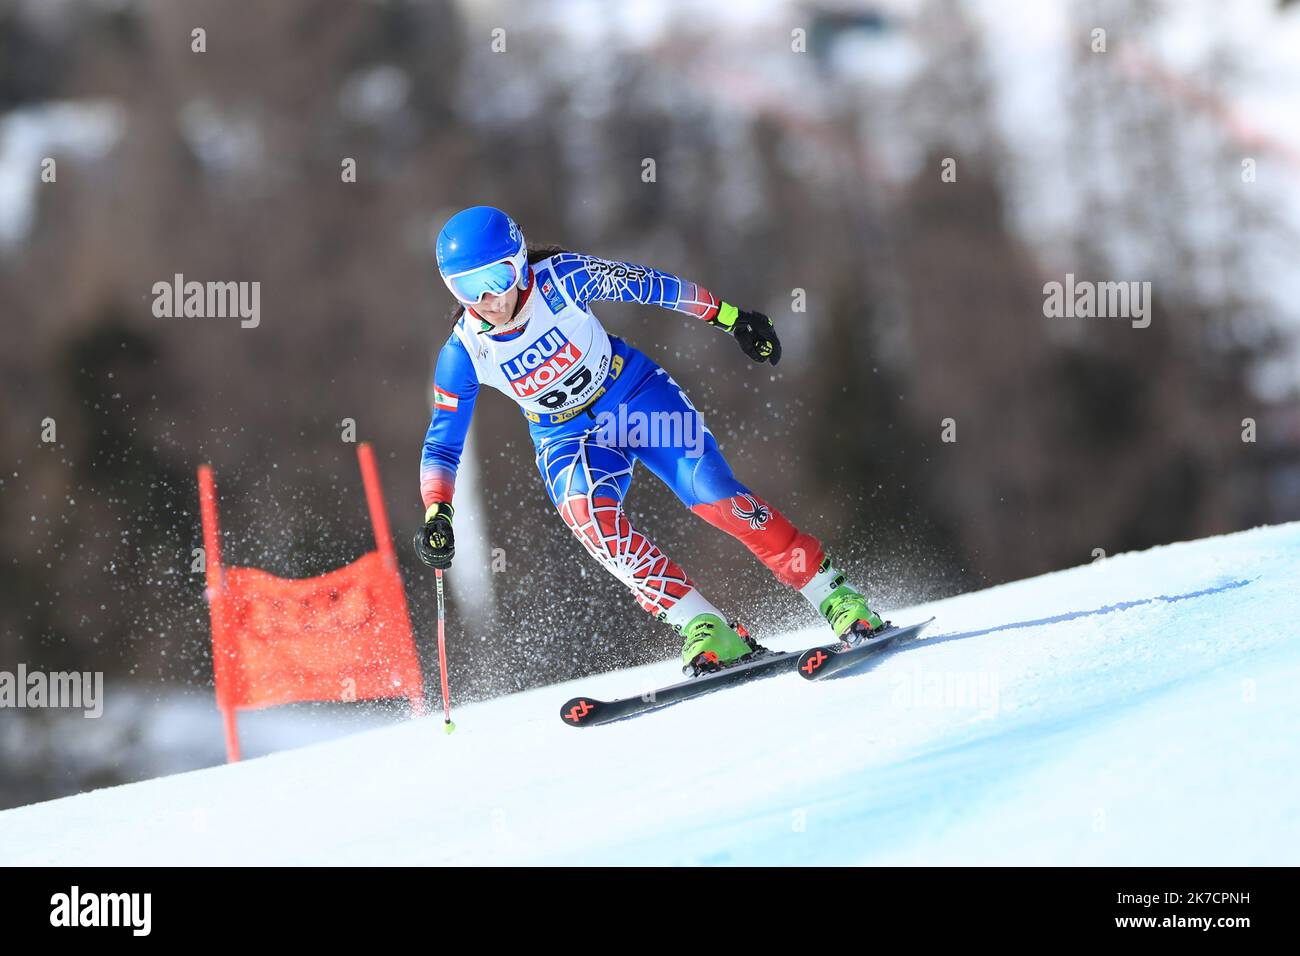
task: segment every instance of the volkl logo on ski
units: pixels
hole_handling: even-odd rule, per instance
[[[569,709],[567,718],[576,722],[581,721],[590,711],[592,707],[586,700],[582,700]]]
[[[809,656],[802,668],[806,673],[811,674],[815,671],[824,663],[828,656],[823,650],[817,649],[813,654]]]

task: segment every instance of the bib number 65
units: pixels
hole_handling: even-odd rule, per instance
[[[590,368],[583,366],[560,382],[563,387],[554,389],[540,397],[537,401],[543,406],[552,410],[560,408],[569,401],[572,395],[579,394],[591,383],[593,377]]]

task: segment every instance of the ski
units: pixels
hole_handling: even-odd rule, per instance
[[[754,659],[645,693],[639,696],[606,701],[591,697],[574,697],[562,706],[560,716],[565,723],[575,727],[602,724],[640,714],[725,687],[743,683],[761,676],[767,676],[793,668],[801,652],[769,652]]]
[[[932,617],[925,621],[901,627],[889,627],[867,640],[855,645],[847,645],[842,642],[808,649],[800,653],[796,667],[800,676],[808,680],[820,680],[852,669],[887,649],[894,648],[914,638],[936,618]]]
[[[638,715],[724,688],[795,669],[805,678],[812,680],[845,670],[901,640],[909,640],[935,619],[903,627],[890,627],[860,645],[852,646],[839,642],[791,652],[769,652],[752,660],[636,696],[607,701],[588,696],[573,697],[561,707],[560,716],[567,725],[577,727],[598,725]]]

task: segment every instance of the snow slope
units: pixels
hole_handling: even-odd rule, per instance
[[[575,692],[619,697],[676,679],[672,661],[462,707],[455,735],[441,733],[441,715],[228,766],[107,789],[0,813],[0,864],[625,864],[861,864],[865,863],[1292,864],[1300,863],[1300,640],[1300,522],[1135,553],[890,614],[897,621],[937,614],[927,639],[885,657],[872,671],[813,685],[786,674],[618,724],[576,731],[559,721],[558,706]],[[814,629],[767,642],[790,648],[820,639]]]

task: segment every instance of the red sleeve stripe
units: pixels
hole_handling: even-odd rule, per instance
[[[709,290],[690,281],[683,280],[681,284],[681,292],[675,310],[695,316],[707,322],[713,320],[718,312],[720,302]]]
[[[454,494],[454,479],[443,474],[426,476],[421,481],[421,496],[426,509],[436,501],[452,502]]]

